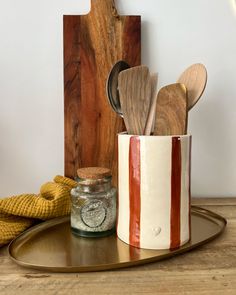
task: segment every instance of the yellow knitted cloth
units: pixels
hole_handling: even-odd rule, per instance
[[[0,246],[6,244],[16,237],[19,234],[34,224],[36,220],[45,220],[70,214],[70,190],[77,185],[76,181],[62,176],[56,176],[53,182],[49,182],[43,185],[42,186],[38,195],[34,194],[24,194],[3,199],[0,199]]]

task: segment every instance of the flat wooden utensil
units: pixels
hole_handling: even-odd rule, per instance
[[[205,89],[207,81],[207,71],[204,65],[199,63],[197,64],[193,64],[182,73],[177,82],[185,85],[187,89],[188,95],[188,110],[190,110],[198,101],[202,95]]]
[[[72,178],[76,176],[76,172],[78,168],[93,166],[104,167],[112,169],[114,184],[116,184],[117,176],[117,133],[124,130],[123,120],[112,110],[106,97],[106,81],[111,68],[119,60],[125,60],[132,66],[140,65],[141,59],[141,16],[119,16],[114,4],[114,0],[91,0],[91,13],[84,15],[64,16],[64,115],[65,131],[64,135],[65,141],[65,175]]]
[[[156,117],[154,131],[154,135],[182,135],[186,134],[187,130],[187,93],[186,88],[183,84],[178,83],[172,84],[161,88],[157,96],[156,109]]]
[[[123,115],[126,127],[129,134],[138,135],[143,135],[149,110],[151,98],[151,94],[152,88],[149,70],[146,66],[137,66],[121,72],[118,77],[118,87],[120,95],[120,102]]]
[[[155,119],[156,103],[157,97],[157,93],[158,75],[156,74],[152,74],[151,77],[151,84],[152,88],[151,93],[151,98],[150,107],[146,123],[144,134],[145,135],[149,136],[151,133],[154,126]]]

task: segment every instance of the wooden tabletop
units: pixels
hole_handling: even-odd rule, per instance
[[[223,216],[227,219],[228,223],[226,230],[219,238],[191,252],[163,261],[149,264],[142,266],[113,271],[90,273],[62,274],[57,274],[41,272],[20,267],[14,263],[8,258],[6,246],[0,250],[0,294],[9,295],[14,294],[35,295],[39,294],[48,295],[53,294],[57,295],[64,294],[90,294],[123,294],[176,294],[180,295],[193,294],[201,295],[236,294],[236,199],[228,199],[193,199],[193,204],[213,211]]]

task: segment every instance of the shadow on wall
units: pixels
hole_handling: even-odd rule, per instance
[[[212,92],[206,91],[203,98],[204,102],[200,101],[198,106],[192,111],[190,111],[189,116],[191,122],[194,127],[191,131],[193,136],[192,159],[192,188],[193,196],[202,196],[205,192],[209,197],[209,193],[215,197],[225,195],[229,196],[233,192],[222,190],[222,187],[230,187],[235,181],[235,176],[236,172],[232,160],[234,157],[236,147],[234,145],[234,138],[228,131],[230,121],[228,111],[227,112],[228,105],[227,100],[230,104],[230,98],[225,97],[225,92],[224,85],[219,85],[214,85],[214,93]],[[203,180],[201,175],[195,175],[194,171],[203,171],[204,174],[207,175],[207,179]],[[213,81],[210,77],[210,83],[220,79],[220,77],[215,77]],[[209,87],[209,89],[213,89],[213,87]],[[198,192],[200,188],[201,193]],[[217,98],[215,95],[217,92]]]
[[[142,37],[142,49],[141,47],[142,57],[141,55],[142,64],[148,65],[152,65],[151,55],[150,48],[149,44],[151,44],[150,35],[150,31],[151,25],[150,23],[146,21],[142,21],[141,35]],[[150,68],[150,70],[153,70],[153,69]],[[154,70],[156,72],[158,70]]]
[[[11,194],[16,194],[24,192],[18,192],[14,191],[15,187],[20,186],[22,185],[18,182],[23,179],[25,183],[28,183],[27,174],[24,178],[24,167],[26,167],[27,161],[20,149],[19,145],[16,146],[16,142],[15,138],[17,133],[20,132],[17,128],[15,123],[15,127],[8,125],[1,120],[0,121],[0,130],[1,138],[5,140],[0,140],[0,163],[1,167],[0,190],[0,198],[7,197],[9,196],[9,190]],[[12,176],[15,174],[14,170],[23,171],[18,179],[14,175],[14,180]]]

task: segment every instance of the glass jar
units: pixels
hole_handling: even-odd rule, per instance
[[[90,167],[86,168],[82,168],[77,170],[78,177],[77,181],[79,185],[71,190],[71,229],[74,234],[85,237],[98,237],[110,235],[115,231],[116,217],[116,189],[112,187],[111,182],[112,179],[110,170],[106,168],[94,167]]]

